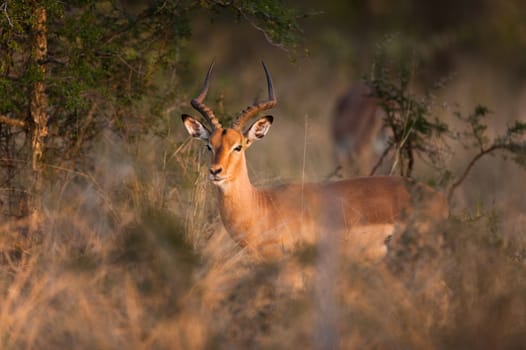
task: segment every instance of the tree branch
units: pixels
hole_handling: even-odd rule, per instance
[[[7,125],[21,128],[25,128],[26,127],[26,123],[24,121],[9,117],[4,115],[0,115],[0,123],[6,124]]]
[[[10,18],[8,11],[8,2],[9,1],[5,0],[3,4],[0,5],[0,9],[4,11],[5,16],[8,22],[9,26],[13,27],[13,24]]]
[[[374,166],[369,174],[369,176],[373,176],[377,170],[383,162],[385,158],[391,149],[393,145],[389,145],[383,152],[382,154],[375,165]]]
[[[496,150],[505,148],[505,145],[501,144],[495,144],[490,147],[486,149],[482,149],[478,154],[474,156],[460,177],[453,183],[448,191],[448,201],[450,201],[452,197],[454,191],[466,178],[476,162],[485,155],[490,153]]]

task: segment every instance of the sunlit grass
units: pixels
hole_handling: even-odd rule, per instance
[[[316,274],[325,274],[314,254],[271,265],[257,263],[231,241],[222,227],[214,206],[213,191],[206,183],[206,177],[196,175],[195,147],[186,145],[185,150],[177,154],[162,167],[157,166],[158,157],[125,157],[126,151],[107,151],[101,156],[122,161],[101,161],[90,177],[82,177],[49,188],[45,216],[31,226],[23,221],[8,223],[1,226],[0,305],[0,347],[5,349],[28,348],[109,348],[152,349],[197,348],[288,348],[300,346],[308,348],[336,344],[341,348],[520,348],[524,342],[526,325],[526,288],[523,232],[502,232],[492,215],[482,212],[469,217],[455,218],[429,235],[415,239],[411,230],[405,233],[382,263],[365,265],[336,255],[337,270],[323,280],[332,286],[328,295]],[[300,275],[302,281],[299,286],[288,279],[287,274]],[[181,185],[171,183],[175,175]],[[521,231],[522,227],[512,226],[508,229]],[[26,231],[37,226],[37,231]]]
[[[0,223],[0,349],[171,349],[326,348],[334,344],[343,349],[479,349],[520,349],[526,341],[526,246],[523,211],[505,201],[495,203],[496,213],[489,207],[470,208],[465,212],[457,205],[450,220],[423,237],[410,228],[395,241],[388,256],[377,264],[365,264],[325,251],[337,268],[326,271],[316,247],[307,247],[286,261],[273,263],[256,262],[229,238],[219,219],[213,190],[206,179],[207,156],[201,145],[183,137],[182,129],[164,138],[153,136],[132,146],[105,134],[91,156],[97,160],[89,171],[75,173],[53,168],[43,200],[45,210],[41,217]],[[272,130],[267,138],[247,152],[251,176],[258,185],[304,178],[315,181],[323,179],[331,169],[330,145],[322,129],[326,123],[323,113],[330,111],[328,96],[338,92],[325,90],[296,109],[295,101],[302,100],[302,89],[290,89],[283,98],[284,105]],[[491,202],[490,176],[482,172],[469,179],[469,187],[483,202]],[[509,180],[507,193],[523,190],[515,180]],[[282,77],[282,92],[292,83]],[[482,169],[486,169],[501,163],[485,163]],[[258,82],[260,71],[248,80]]]

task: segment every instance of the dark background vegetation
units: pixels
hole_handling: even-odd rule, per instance
[[[311,1],[65,1],[0,0],[0,348],[35,348],[332,348],[523,348],[526,341],[525,189],[523,125],[514,122],[526,120],[526,37],[526,2],[519,0],[419,1],[415,0]],[[180,113],[194,113],[189,103],[201,86],[207,66],[215,58],[216,66],[207,102],[221,119],[231,118],[266,92],[261,60],[271,69],[279,103],[273,111],[275,122],[269,135],[248,152],[249,171],[254,184],[326,180],[336,167],[328,124],[336,100],[353,82],[370,76],[381,65],[389,66],[394,75],[374,76],[380,92],[400,92],[396,72],[409,69],[410,82],[404,92],[430,109],[426,117],[447,124],[451,137],[441,156],[440,170],[417,157],[413,177],[446,191],[478,153],[507,138],[506,145],[478,160],[451,199],[451,219],[429,237],[419,238],[410,228],[384,261],[373,267],[338,259],[338,271],[323,280],[308,273],[317,262],[307,252],[288,264],[258,265],[229,239],[218,218],[213,191],[206,182],[206,151],[188,138],[180,120]],[[305,278],[301,288],[287,281],[290,271]],[[423,98],[438,83],[431,99]]]

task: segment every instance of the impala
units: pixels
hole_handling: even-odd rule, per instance
[[[363,82],[354,82],[348,91],[337,100],[332,116],[331,125],[331,134],[335,147],[335,152],[338,162],[343,169],[355,175],[367,175],[371,170],[374,160],[380,156],[387,146],[385,131],[383,128],[382,111],[379,107],[377,99],[372,96],[373,90]]]
[[[266,135],[273,121],[273,116],[263,116],[253,122],[248,128],[244,128],[245,124],[260,112],[274,107],[277,102],[269,72],[263,62],[268,88],[268,99],[250,106],[243,111],[230,127],[223,127],[210,108],[203,103],[207,93],[213,64],[209,67],[202,90],[196,98],[192,99],[191,104],[209,122],[207,126],[197,119],[185,114],[181,115],[183,122],[190,135],[205,142],[211,154],[211,164],[209,168],[209,179],[217,187],[218,205],[223,224],[232,238],[240,245],[262,259],[272,259],[281,257],[286,253],[303,244],[316,244],[323,235],[336,234],[341,242],[340,246],[359,257],[366,259],[378,259],[386,253],[386,241],[393,233],[397,226],[403,226],[417,213],[421,213],[432,219],[442,219],[448,215],[448,207],[444,196],[427,186],[402,177],[359,177],[336,182],[288,184],[267,188],[256,188],[251,184],[247,171],[245,152],[253,143]]]

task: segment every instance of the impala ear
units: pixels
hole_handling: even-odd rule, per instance
[[[272,116],[268,115],[261,118],[254,122],[247,130],[244,134],[246,141],[246,147],[250,146],[253,142],[262,138],[266,135],[272,124],[273,120]]]
[[[208,141],[210,136],[210,132],[202,123],[190,116],[186,114],[182,114],[182,120],[188,132],[192,137],[202,139],[200,140]]]

